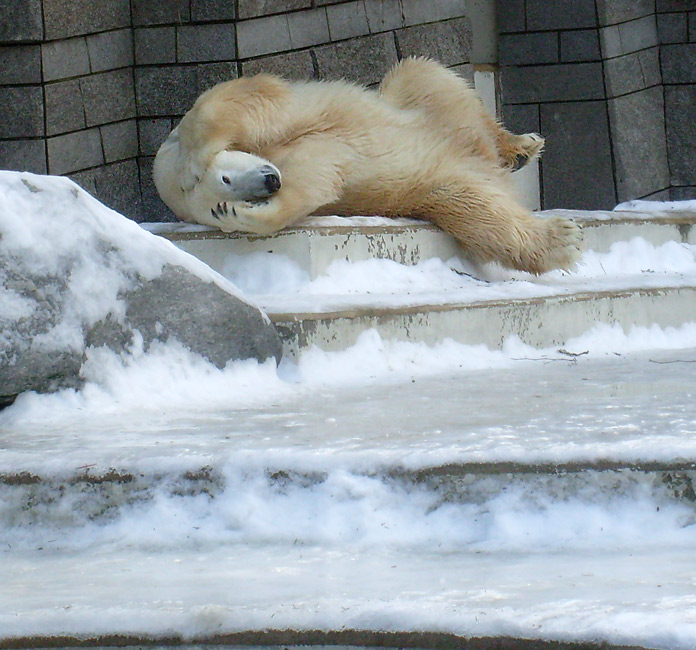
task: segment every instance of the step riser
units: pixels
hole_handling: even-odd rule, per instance
[[[584,225],[583,230],[583,245],[586,250],[591,250],[601,253],[607,253],[613,244],[622,241],[627,241],[639,237],[655,246],[659,246],[672,241],[696,245],[696,229],[688,225],[643,222],[629,223],[607,224],[600,222],[592,222]]]
[[[224,274],[227,259],[232,256],[260,253],[286,256],[293,261],[313,279],[323,274],[334,260],[362,261],[375,258],[391,260],[404,265],[413,265],[430,258],[448,259],[461,255],[461,249],[452,237],[430,224],[422,222],[409,226],[368,226],[361,228],[353,226],[320,226],[303,229],[282,231],[269,237],[217,233],[173,234],[167,236],[180,248],[204,261],[215,270]],[[696,230],[688,222],[636,220],[583,220],[584,249],[606,253],[614,243],[640,237],[656,246],[672,241],[696,244]],[[556,211],[563,215],[569,211]]]
[[[314,496],[318,487],[333,479],[325,472],[306,473],[296,472],[289,469],[264,473],[263,477],[251,474],[243,484],[208,469],[184,476],[138,476],[123,472],[108,479],[83,477],[65,480],[36,477],[36,482],[8,484],[0,481],[1,513],[5,530],[23,526],[50,527],[65,531],[87,524],[115,521],[124,509],[147,507],[169,501],[174,508],[210,499],[220,499],[225,502],[255,498],[258,502],[302,493],[307,505],[322,498]],[[574,499],[580,502],[599,504],[621,498],[639,498],[657,504],[680,503],[696,509],[696,469],[689,465],[646,469],[639,466],[614,469],[598,469],[591,464],[577,464],[573,471],[564,471],[563,466],[519,467],[512,469],[502,463],[480,470],[455,465],[443,468],[428,468],[414,471],[387,468],[375,474],[356,475],[379,483],[405,509],[409,500],[413,500],[412,508],[424,498],[432,504],[482,505],[514,492],[519,497],[550,503]],[[350,498],[369,500],[368,494]]]
[[[284,341],[286,354],[296,355],[302,350],[315,345],[326,351],[342,350],[354,344],[361,333],[374,327],[384,339],[421,341],[431,345],[446,338],[465,344],[483,344],[492,349],[499,349],[508,337],[517,336],[526,344],[539,348],[561,345],[571,338],[579,336],[598,323],[618,324],[626,330],[633,326],[645,326],[676,327],[696,319],[696,288],[645,290],[503,302],[454,306],[450,309],[438,307],[380,311],[300,316],[295,320],[288,319],[286,315],[270,315]]]
[[[357,231],[348,232],[324,229],[280,233],[268,238],[198,239],[174,240],[178,247],[202,260],[218,272],[224,274],[227,260],[231,255],[246,255],[254,253],[265,253],[285,256],[294,262],[313,279],[325,273],[334,260],[346,260],[357,262],[376,258],[391,260],[404,265],[414,265],[428,258],[449,259],[460,254],[460,248],[452,237],[432,226],[419,229],[378,229],[364,233]]]

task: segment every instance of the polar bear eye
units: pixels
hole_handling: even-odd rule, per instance
[[[231,181],[229,177],[223,175],[221,178],[222,182],[226,184],[231,184]]]

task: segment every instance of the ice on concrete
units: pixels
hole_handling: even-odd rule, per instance
[[[385,258],[354,262],[338,260],[331,263],[325,274],[313,280],[296,262],[283,255],[258,252],[246,254],[230,254],[222,267],[223,274],[266,310],[274,313],[291,312],[325,312],[357,306],[389,307],[477,302],[491,300],[527,298],[585,292],[664,287],[693,286],[696,281],[696,246],[673,241],[656,246],[637,236],[631,240],[613,243],[608,253],[585,251],[581,261],[573,272],[555,271],[536,277],[526,273],[507,270],[495,265],[477,266],[458,257],[445,261],[433,257],[410,267]]]
[[[696,212],[696,200],[668,201],[633,200],[618,204],[613,211],[637,212],[648,213],[675,213],[684,212],[691,213]]]

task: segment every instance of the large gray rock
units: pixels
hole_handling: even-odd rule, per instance
[[[242,298],[230,283],[197,260],[99,203],[68,179],[13,172],[0,172],[0,404],[11,402],[17,394],[26,390],[47,391],[80,384],[80,369],[90,348],[105,346],[118,353],[126,353],[134,344],[147,348],[154,342],[175,340],[220,368],[235,359],[279,360],[283,349],[277,333],[265,314]]]

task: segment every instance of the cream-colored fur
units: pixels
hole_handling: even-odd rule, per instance
[[[487,113],[474,90],[460,77],[429,59],[404,59],[388,73],[377,92],[343,82],[288,82],[268,74],[221,83],[202,95],[161,148],[155,162],[155,182],[162,197],[180,219],[217,226],[225,231],[240,230],[265,234],[274,232],[311,214],[408,216],[430,220],[455,236],[465,251],[476,259],[536,273],[571,267],[578,258],[581,233],[576,225],[564,219],[540,219],[518,204],[509,175],[519,156],[532,160],[543,148],[543,138],[534,134],[512,135]],[[271,164],[283,181],[280,189],[266,198],[234,199],[219,179],[238,162],[240,154],[251,167]]]

